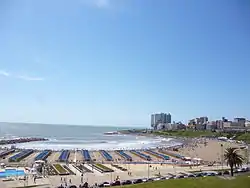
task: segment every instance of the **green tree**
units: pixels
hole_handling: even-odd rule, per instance
[[[232,177],[234,175],[233,172],[234,167],[236,168],[242,166],[244,159],[238,152],[240,150],[237,148],[232,148],[230,147],[226,149],[224,156],[227,163],[230,167]]]

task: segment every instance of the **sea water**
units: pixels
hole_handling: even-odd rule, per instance
[[[103,149],[107,150],[122,149],[138,149],[160,147],[167,147],[175,145],[181,144],[179,141],[172,138],[168,138],[141,136],[128,134],[124,134],[104,135],[105,132],[119,131],[120,130],[131,129],[131,127],[123,127],[101,126],[86,126],[64,125],[35,124],[18,124],[0,123],[0,137],[5,138],[32,137],[39,137],[48,138],[48,141],[34,142],[15,144],[16,148],[24,148],[37,149],[41,150],[46,149],[58,150],[67,149],[71,150],[78,149],[96,150]]]

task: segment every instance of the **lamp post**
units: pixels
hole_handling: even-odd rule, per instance
[[[148,180],[149,178],[150,174],[150,170],[149,167],[150,169],[149,163],[148,161]]]
[[[224,161],[223,163],[224,153],[223,144],[221,144],[221,157],[222,169],[223,171],[223,165]]]
[[[110,175],[111,179],[110,183],[112,183],[112,171]]]
[[[246,146],[246,163],[248,166],[249,162],[249,146]]]

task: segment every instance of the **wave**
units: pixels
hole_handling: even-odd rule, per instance
[[[77,149],[98,150],[102,149],[107,150],[112,150],[123,149],[127,150],[132,149],[143,149],[148,148],[165,147],[169,147],[177,145],[181,144],[180,143],[172,141],[168,142],[160,142],[160,140],[155,140],[149,139],[151,140],[136,140],[116,141],[103,141],[105,140],[99,141],[89,141],[84,143],[82,142],[73,143],[65,142],[64,143],[60,142],[34,142],[18,144],[14,145],[18,148],[25,149],[45,150],[43,149],[59,150],[66,149],[73,150]]]

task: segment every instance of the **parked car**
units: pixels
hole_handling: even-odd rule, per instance
[[[227,170],[222,173],[225,175],[229,175],[231,173]]]
[[[204,177],[203,173],[196,173],[195,176],[198,177]]]
[[[155,180],[153,178],[149,178],[148,177],[147,182],[151,182]]]
[[[110,187],[111,186],[109,182],[104,182],[101,184],[99,184],[99,187]]]
[[[169,176],[168,179],[175,179],[177,177],[175,176]]]
[[[182,179],[186,177],[183,175],[179,175],[175,178],[180,179]]]
[[[117,186],[121,185],[121,182],[120,181],[116,181],[111,184],[113,186]]]
[[[189,173],[188,178],[194,178],[197,177],[193,174],[190,174]]]
[[[216,176],[216,174],[214,173],[207,173],[206,176]]]
[[[161,177],[156,177],[158,178],[154,178],[153,181],[157,181],[161,180]]]
[[[138,184],[143,182],[142,179],[137,179],[133,181],[133,184]]]
[[[222,174],[222,172],[218,172],[218,175],[221,176]]]
[[[121,183],[123,185],[128,185],[132,184],[132,181],[130,180],[126,180]]]

